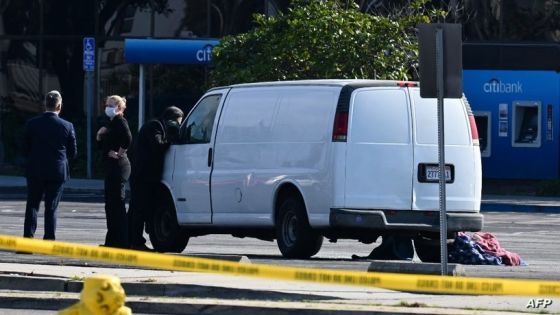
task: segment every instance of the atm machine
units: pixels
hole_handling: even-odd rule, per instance
[[[559,122],[560,108],[560,72],[547,70],[513,70],[469,69],[464,71],[464,91],[475,116],[479,135],[482,160],[483,177],[490,179],[560,179],[560,126]]]

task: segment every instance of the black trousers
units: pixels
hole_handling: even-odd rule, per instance
[[[130,180],[131,193],[131,197],[128,214],[129,230],[129,240],[131,246],[140,246],[144,245],[146,241],[143,236],[144,226],[147,225],[147,230],[151,225],[151,219],[155,210],[158,188],[158,181],[140,179],[134,176]]]
[[[37,227],[37,219],[40,203],[44,194],[45,200],[45,206],[44,225],[45,231],[43,239],[48,240],[55,240],[56,220],[56,211],[62,195],[64,181],[56,181],[27,178],[27,199],[24,226],[24,237],[33,238]]]
[[[105,246],[113,247],[128,248],[128,228],[125,202],[126,194],[126,183],[130,175],[130,164],[127,158],[122,158],[118,160],[107,161],[106,166],[106,172],[104,184],[105,192],[105,209],[107,224],[107,232],[105,240]]]

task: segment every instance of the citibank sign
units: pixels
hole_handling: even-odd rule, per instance
[[[215,39],[146,39],[125,39],[125,60],[127,63],[148,64],[207,64],[211,61],[213,48],[219,44],[219,40]]]
[[[503,93],[507,94],[512,93],[523,93],[523,85],[520,81],[514,82],[502,82],[494,78],[483,84],[483,89],[485,93]]]
[[[213,45],[208,44],[201,49],[196,52],[196,59],[200,62],[207,62],[211,61],[211,60]]]

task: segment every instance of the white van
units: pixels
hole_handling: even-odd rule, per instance
[[[439,206],[437,126],[437,100],[421,98],[417,83],[407,82],[367,80],[307,80],[302,81],[270,82],[235,85],[210,89],[189,113],[181,127],[180,138],[167,153],[160,195],[162,200],[154,218],[150,238],[155,250],[181,252],[187,244],[189,237],[218,233],[271,240],[275,239],[284,257],[308,258],[320,250],[324,236],[334,242],[340,238],[349,238],[371,243],[381,235],[395,234],[439,240]],[[484,220],[480,214],[481,188],[481,161],[475,122],[466,99],[446,99],[445,104],[445,122],[448,229],[450,235],[459,231],[480,231]],[[423,250],[416,245],[420,259]]]

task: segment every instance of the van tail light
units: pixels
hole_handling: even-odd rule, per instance
[[[347,141],[348,119],[348,112],[337,111],[335,116],[333,132],[332,141],[335,142],[345,142]]]
[[[470,127],[473,143],[475,146],[479,146],[479,139],[477,127],[474,115],[470,114],[468,115]]]

